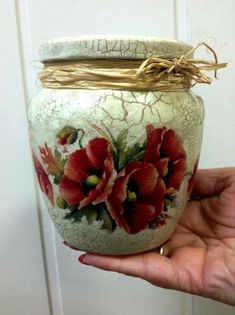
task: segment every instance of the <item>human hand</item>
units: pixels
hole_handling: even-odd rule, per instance
[[[153,251],[129,256],[112,256],[96,255],[88,253],[84,254],[79,257],[79,262],[106,270],[114,271],[128,275],[141,278],[157,286],[181,291],[206,297],[235,306],[235,168],[222,168],[220,169],[198,170],[195,180],[195,186],[190,200],[174,233],[169,241],[164,244],[164,252],[168,257],[160,255],[157,251]]]

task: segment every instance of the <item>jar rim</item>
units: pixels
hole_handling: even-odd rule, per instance
[[[120,35],[86,35],[84,36],[59,38],[47,41],[40,46],[39,52],[40,62],[67,60],[90,59],[107,59],[111,58],[128,59],[146,59],[152,57],[178,58],[190,51],[192,46],[184,42],[179,40],[157,37]]]

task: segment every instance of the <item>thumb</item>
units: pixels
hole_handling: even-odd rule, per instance
[[[80,256],[79,261],[84,264],[93,266],[98,268],[104,270],[112,271],[124,274],[130,276],[137,277],[145,280],[157,286],[173,289],[177,289],[177,275],[173,267],[173,265],[170,259],[164,256],[159,255],[157,252],[152,251],[150,252],[125,256],[110,256],[96,255],[87,253]]]

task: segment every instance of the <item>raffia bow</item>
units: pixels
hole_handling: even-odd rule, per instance
[[[216,54],[212,48],[203,42],[196,46],[186,54],[178,58],[168,59],[155,57],[147,59],[143,62],[143,60],[104,59],[81,60],[61,62],[45,63],[44,68],[39,75],[43,87],[47,88],[64,89],[102,89],[125,90],[156,90],[163,91],[186,90],[198,83],[204,83],[209,84],[212,82],[212,78],[206,75],[203,71],[214,71],[215,78],[217,70],[226,67],[227,63],[219,63]],[[188,58],[195,50],[204,45],[214,55],[214,61],[208,61],[200,59]]]
[[[204,83],[209,84],[212,82],[212,78],[206,75],[202,70],[212,71],[216,72],[214,76],[216,79],[217,69],[223,68],[227,66],[227,63],[218,63],[217,55],[213,49],[209,46],[206,43],[202,42],[195,47],[186,54],[179,58],[174,58],[173,60],[169,60],[160,58],[150,58],[144,61],[137,71],[137,76],[142,77],[144,80],[153,82],[154,81],[156,82],[166,79],[173,83],[179,84],[184,83],[186,79],[190,87],[198,83]],[[186,58],[201,46],[206,46],[212,53],[214,57],[214,61],[208,61],[200,59],[196,59]]]

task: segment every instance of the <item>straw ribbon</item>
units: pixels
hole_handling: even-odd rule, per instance
[[[169,59],[158,57],[149,58],[145,60],[109,59],[93,59],[85,60],[48,62],[44,64],[44,68],[38,76],[44,88],[61,89],[97,89],[130,90],[154,90],[165,91],[186,90],[198,83],[204,83],[209,84],[212,82],[212,78],[206,75],[203,71],[214,71],[215,79],[217,70],[226,67],[227,63],[218,63],[216,54],[212,48],[203,42],[196,46],[186,54],[178,58]],[[212,61],[191,58],[193,52],[203,45],[213,54],[214,60]]]

